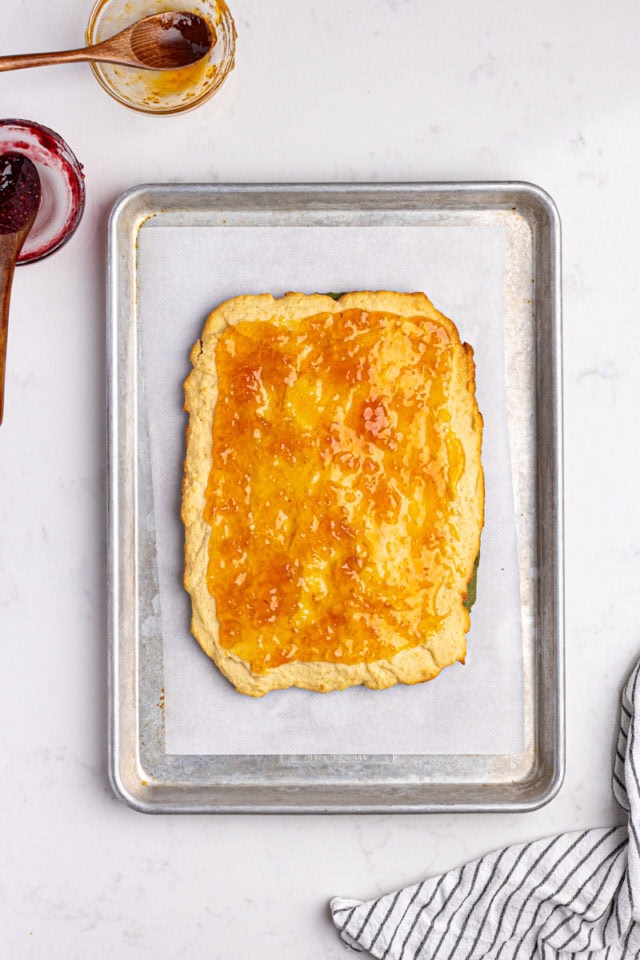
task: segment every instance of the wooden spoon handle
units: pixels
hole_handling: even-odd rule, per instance
[[[35,67],[95,59],[89,52],[90,48],[77,49],[52,53],[39,53],[0,57],[0,72]]]
[[[0,236],[0,425],[3,421],[7,344],[9,311],[11,289],[15,266],[15,235]]]

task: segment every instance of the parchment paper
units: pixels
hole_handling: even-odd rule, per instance
[[[478,225],[271,227],[157,226],[152,219],[140,229],[138,248],[139,308],[143,372],[142,395],[149,420],[164,657],[166,751],[175,754],[502,754],[522,752],[524,736],[523,662],[514,505],[507,433],[503,317],[507,230],[499,221]],[[476,605],[473,610],[466,665],[452,665],[430,683],[375,692],[360,688],[329,694],[292,690],[273,692],[258,700],[237,693],[200,649],[189,632],[190,602],[182,586],[183,536],[179,515],[186,420],[182,384],[189,371],[188,355],[209,311],[224,299],[243,293],[326,292],[359,289],[425,291],[439,309],[456,321],[462,337],[474,346],[477,368],[477,395],[485,424],[483,452],[487,497]]]

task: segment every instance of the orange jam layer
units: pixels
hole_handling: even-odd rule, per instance
[[[211,528],[207,587],[216,601],[221,644],[261,672],[290,661],[327,661],[346,664],[376,661],[422,643],[439,625],[444,612],[438,603],[443,584],[456,582],[455,562],[447,545],[456,535],[454,488],[464,468],[462,447],[451,430],[445,394],[451,371],[451,344],[447,332],[436,323],[353,309],[332,315],[316,315],[290,326],[269,322],[241,322],[223,332],[217,346],[218,395],[213,428],[213,464],[208,485],[205,517]]]
[[[145,102],[151,104],[160,102],[165,98],[185,94],[185,100],[199,96],[202,92],[206,83],[212,80],[215,75],[217,67],[204,58],[191,65],[174,70],[158,71],[152,70],[139,72],[136,76],[136,80],[144,85],[145,91]]]

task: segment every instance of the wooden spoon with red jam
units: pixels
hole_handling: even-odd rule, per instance
[[[7,341],[10,295],[15,266],[22,247],[35,219],[41,199],[41,184],[37,169],[29,158],[19,153],[0,154],[0,425],[3,421]]]

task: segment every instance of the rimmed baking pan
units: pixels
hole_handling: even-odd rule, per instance
[[[240,185],[154,184],[135,187],[116,202],[109,221],[108,298],[110,773],[113,788],[124,801],[143,812],[391,812],[529,810],[548,802],[561,785],[564,766],[560,223],[553,200],[534,184],[464,183]],[[277,295],[293,289],[305,292],[365,289],[423,290],[454,322],[475,351],[478,399],[485,421],[483,456],[488,501],[477,592],[465,665],[450,667],[431,683],[382,691],[355,689],[326,695],[297,690],[275,691],[258,700],[238,695],[200,650],[189,631],[190,606],[182,585],[183,544],[179,512],[185,425],[182,384],[189,370],[188,355],[208,312],[229,296],[267,291]]]

